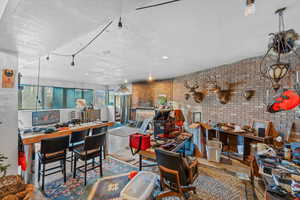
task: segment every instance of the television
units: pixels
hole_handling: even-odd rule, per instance
[[[58,110],[51,110],[47,111],[37,111],[32,113],[32,126],[41,126],[46,125],[55,124],[60,122],[60,111]]]

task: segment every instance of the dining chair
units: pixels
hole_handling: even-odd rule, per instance
[[[46,139],[41,140],[41,148],[39,153],[38,154],[38,182],[40,182],[40,177],[42,174],[42,191],[44,191],[45,180],[45,176],[47,176],[60,172],[62,172],[64,177],[64,182],[66,182],[66,158],[67,150],[69,143],[69,136],[61,136],[63,137],[59,137]],[[58,162],[61,163],[57,166],[47,169],[46,170],[46,165],[52,163],[56,163],[54,162]],[[53,170],[58,169],[59,167],[60,169],[53,172]],[[48,171],[52,171],[47,174]]]
[[[84,173],[84,185],[86,185],[87,181],[87,172],[93,170],[98,167],[100,168],[100,174],[101,178],[103,176],[102,163],[102,156],[103,146],[105,145],[106,135],[107,134],[97,134],[99,135],[94,135],[85,137],[84,145],[74,148],[74,156],[75,154],[74,161],[74,165],[73,178],[77,177],[76,176],[76,172],[77,170],[83,173]],[[77,167],[77,161],[80,160],[84,161],[84,165]],[[99,165],[94,166],[94,159],[96,158],[99,157]],[[88,163],[89,160],[92,160],[92,163]],[[92,164],[92,168],[88,166]],[[84,168],[84,170],[81,169]]]
[[[71,171],[73,171],[73,167],[74,153],[74,148],[76,148],[84,144],[84,141],[85,137],[89,135],[90,129],[86,129],[88,130],[84,130],[71,133],[69,146],[68,148],[71,153],[71,156],[66,160],[69,162],[71,162]]]
[[[103,134],[107,134],[108,132],[108,126],[102,126],[104,127],[100,127],[92,129],[92,135]],[[106,151],[106,142],[103,146],[103,156],[105,160],[106,157],[106,153],[105,155]]]

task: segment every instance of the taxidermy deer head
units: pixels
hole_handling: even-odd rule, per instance
[[[254,96],[255,92],[255,90],[245,90],[243,93],[244,98],[248,101]]]
[[[195,90],[199,88],[199,85],[197,81],[194,82],[196,83],[191,86],[188,82],[189,81],[185,81],[184,84],[184,86],[187,90],[188,88],[188,93],[185,94],[185,99],[188,100],[191,96],[193,97],[195,102],[197,103],[201,103],[203,100],[206,94],[206,93],[205,89],[204,91],[197,91]],[[190,92],[191,94],[191,95],[189,94]]]
[[[209,76],[207,80],[206,81],[206,87],[209,92],[217,92],[221,89],[220,88],[217,83],[217,77],[215,76]]]
[[[217,96],[218,99],[221,104],[227,104],[230,100],[232,96],[234,89],[234,87],[238,86],[240,84],[245,83],[241,81],[241,82],[230,83],[228,82],[226,83],[227,87],[227,89],[220,89],[216,92]]]

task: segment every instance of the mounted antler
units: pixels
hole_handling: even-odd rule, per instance
[[[192,86],[191,87],[186,79],[184,82],[184,87],[190,90],[190,92],[193,92],[194,90],[199,88],[199,86],[198,81],[193,81],[196,83]]]
[[[228,82],[226,83],[228,87],[229,88],[225,89],[221,90],[221,89],[217,91],[217,97],[220,103],[223,104],[227,104],[230,100],[231,99],[234,87],[235,87],[246,82],[242,81],[238,81],[240,82],[230,83]]]
[[[209,76],[207,81],[207,85],[206,87],[209,92],[216,92],[220,90],[220,88],[217,84],[217,79],[216,75],[212,76]]]
[[[191,86],[189,85],[187,80],[185,81],[184,82],[184,87],[188,89],[189,91],[187,92],[192,93],[193,98],[196,103],[200,103],[202,102],[204,98],[206,93],[202,91],[200,92],[195,90],[199,88],[199,86],[198,81],[194,81],[195,83],[195,84]],[[185,99],[188,100],[190,98],[190,94],[186,93],[185,95]]]

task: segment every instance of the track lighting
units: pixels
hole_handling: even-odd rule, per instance
[[[122,22],[122,18],[120,16],[118,24],[119,29],[120,28],[124,27],[123,26]]]
[[[75,55],[72,55],[72,61],[70,65],[73,67],[75,66]]]

